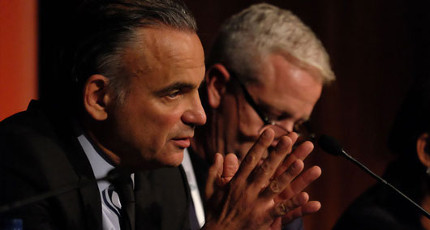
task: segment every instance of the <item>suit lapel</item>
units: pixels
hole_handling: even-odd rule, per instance
[[[77,127],[77,125],[70,121],[70,126],[63,129],[64,131],[61,135],[63,138],[67,156],[75,172],[79,179],[79,184],[82,185],[79,191],[82,206],[85,218],[86,229],[102,229],[102,211],[100,194],[94,174],[90,164],[77,138],[80,131]]]

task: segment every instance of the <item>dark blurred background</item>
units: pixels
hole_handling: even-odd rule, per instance
[[[429,77],[429,28],[430,16],[424,1],[388,0],[373,1],[369,0],[276,0],[267,2],[292,11],[311,27],[324,44],[330,55],[334,71],[337,77],[336,82],[324,89],[322,97],[315,109],[311,120],[314,128],[319,132],[328,134],[337,138],[349,153],[364,163],[381,176],[387,164],[392,158],[386,147],[386,140],[396,113],[408,88],[415,78]],[[67,20],[67,14],[75,1],[50,1],[0,0],[0,113],[0,120],[16,111],[24,109],[29,97],[47,97],[46,91],[55,68],[55,62],[52,58],[52,50],[60,44],[61,31],[65,30],[62,20]],[[323,169],[323,176],[307,189],[313,200],[322,201],[322,209],[318,213],[304,218],[306,229],[331,229],[337,219],[345,208],[361,193],[375,181],[345,159],[327,155],[317,148],[306,161],[307,165],[317,164]],[[206,51],[210,48],[214,36],[220,24],[229,16],[252,4],[262,1],[238,0],[185,0],[194,13],[199,27],[199,34]],[[29,93],[28,89],[19,88],[10,90],[13,81],[18,85],[32,80],[18,80],[20,74],[24,64],[31,62],[36,64],[27,68],[37,82],[30,94],[19,103],[10,99]],[[21,59],[11,59],[11,54],[18,56],[17,52],[25,52],[21,56],[25,59],[22,65],[17,64]],[[35,44],[29,48],[31,52],[37,54],[29,57],[28,51],[22,49],[22,43]],[[11,38],[19,27],[20,44]],[[33,13],[18,14],[21,8]],[[22,34],[30,29],[31,36]],[[34,4],[30,10],[28,1]]]

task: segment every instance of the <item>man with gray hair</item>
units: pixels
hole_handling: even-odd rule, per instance
[[[271,146],[276,146],[281,136],[287,135],[296,137],[296,132],[301,140],[305,140],[308,134],[306,123],[309,119],[314,106],[320,97],[323,85],[333,81],[335,77],[330,66],[329,57],[320,41],[310,29],[296,16],[291,12],[265,3],[253,5],[228,19],[222,26],[209,55],[205,80],[205,85],[201,90],[202,103],[207,114],[207,124],[196,129],[196,135],[191,147],[187,149],[183,164],[189,181],[197,215],[202,220],[202,209],[199,205],[203,195],[205,171],[202,161],[212,162],[215,153],[234,153],[241,161],[262,132],[270,128],[275,131],[275,139]],[[312,167],[302,174],[308,181],[295,180],[291,186],[299,185],[299,190],[286,189],[282,195],[286,197],[294,197],[294,202],[287,207],[288,213],[283,217],[284,225],[298,217],[318,211],[321,204],[317,201],[308,201],[309,197],[307,193],[300,193],[305,187],[319,176],[319,167]],[[301,218],[287,226],[291,229],[302,229]],[[304,160],[308,155],[297,151],[295,158]],[[311,142],[305,142],[300,148],[313,149]],[[200,193],[196,191],[195,180],[199,185]]]

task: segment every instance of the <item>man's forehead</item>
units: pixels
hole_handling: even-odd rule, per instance
[[[175,71],[179,68],[191,69],[196,68],[204,68],[204,57],[203,48],[198,37],[194,32],[177,30],[167,27],[157,27],[141,28],[137,33],[135,41],[125,52],[124,59],[125,65],[134,67],[130,69],[132,75],[137,76],[153,72],[157,72],[161,69]]]
[[[134,45],[130,45],[123,58],[125,70],[131,77],[137,88],[146,89],[155,94],[160,95],[164,92],[189,88],[198,88],[203,79],[205,70],[203,49],[200,41],[197,35],[193,32],[183,31],[165,27],[161,28],[146,28],[140,29]]]
[[[258,71],[257,76],[258,80],[250,83],[251,84],[255,84],[256,87],[261,88],[265,88],[269,91],[272,91],[276,93],[280,93],[284,91],[288,88],[293,88],[289,90],[300,91],[304,88],[308,88],[315,85],[322,86],[321,77],[312,69],[306,68],[296,61],[283,53],[273,53],[266,56],[262,62]]]
[[[203,55],[203,48],[197,34],[191,31],[185,31],[167,27],[150,27],[148,28],[141,28],[137,33],[136,46],[132,47],[132,51],[138,52],[142,55],[162,61],[163,60],[176,61],[183,60],[183,58],[195,59],[196,58],[205,58],[196,55]],[[201,51],[201,53],[194,53],[190,56],[190,51]]]
[[[267,109],[276,113],[288,113],[292,115],[299,113],[303,119],[308,119],[313,108],[320,96],[322,88],[322,83],[310,72],[293,64],[281,55],[273,55],[269,58],[267,58],[263,68],[264,72],[261,72],[258,81],[249,83],[247,87],[259,105],[260,104]]]

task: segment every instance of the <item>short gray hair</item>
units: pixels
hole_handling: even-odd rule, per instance
[[[258,80],[258,76],[254,76],[259,71],[259,65],[268,54],[278,53],[293,59],[300,67],[316,69],[323,83],[327,83],[333,81],[335,77],[330,65],[329,57],[321,42],[312,31],[296,16],[291,12],[266,3],[262,3],[253,5],[228,19],[222,26],[213,46],[207,64],[210,65],[217,63],[222,63],[237,72],[240,77],[248,77],[242,81]]]

